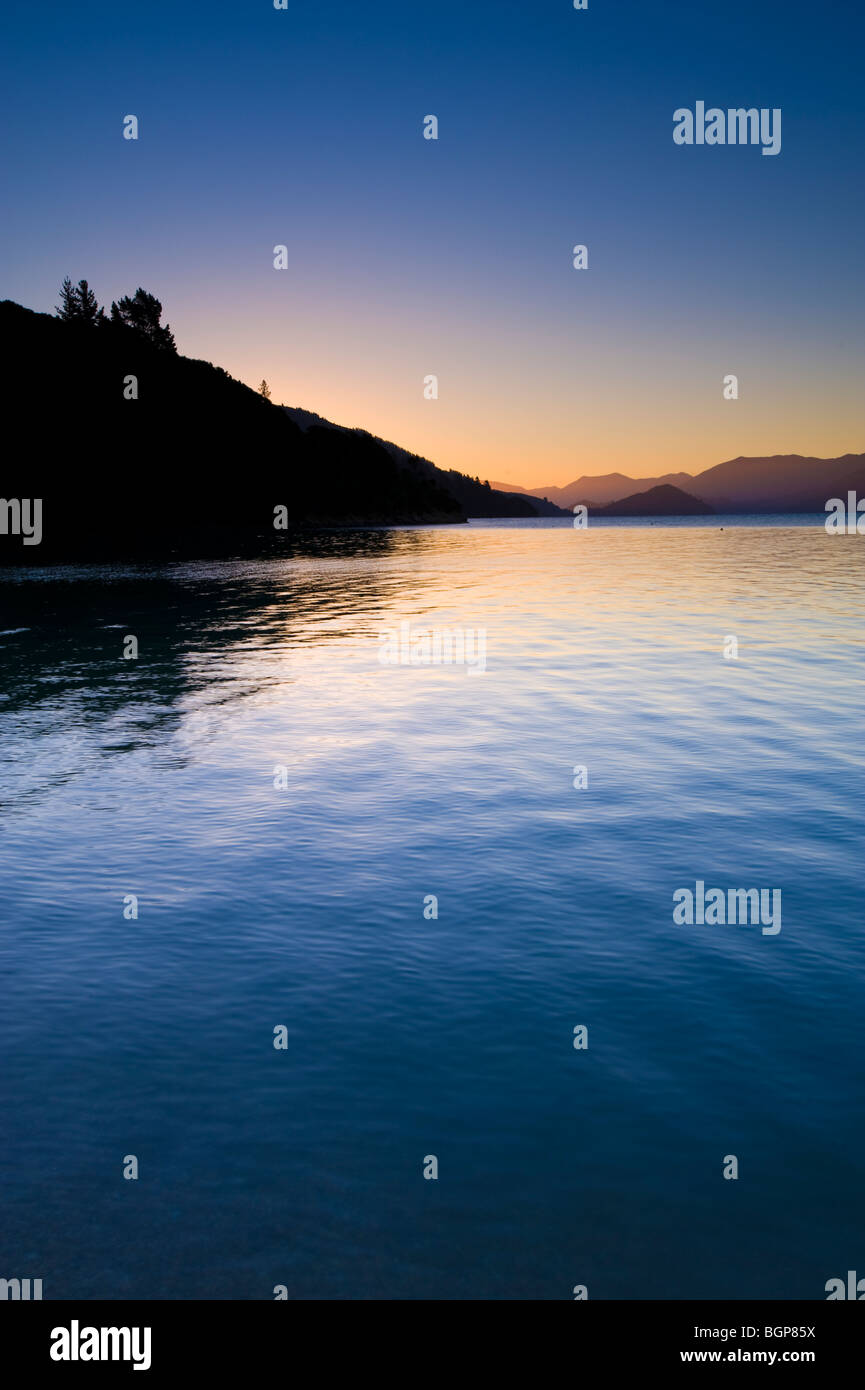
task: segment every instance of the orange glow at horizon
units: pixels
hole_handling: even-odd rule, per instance
[[[590,350],[559,324],[541,331],[521,320],[475,326],[452,307],[394,318],[383,303],[365,305],[351,299],[335,309],[296,287],[289,317],[283,298],[253,292],[218,317],[198,306],[176,315],[175,330],[183,353],[215,362],[254,389],[266,378],[275,402],[314,411],[335,424],[361,428],[438,464],[484,480],[535,489],[567,485],[580,476],[619,472],[638,479],[676,472],[695,474],[733,457],[791,454],[831,457],[865,450],[865,417],[853,368],[815,362],[803,390],[800,363],[790,349],[732,342],[673,341],[623,335],[617,323],[592,326]],[[740,399],[724,400],[722,378],[736,367]],[[424,378],[438,376],[438,400],[424,399]]]

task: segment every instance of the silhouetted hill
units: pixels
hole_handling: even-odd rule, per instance
[[[333,524],[465,521],[464,509],[436,478],[404,466],[372,438],[318,426],[303,431],[281,410],[218,367],[155,347],[130,328],[107,320],[95,327],[68,323],[3,300],[0,304],[0,342],[4,349],[4,498],[43,498],[43,539],[40,545],[24,546],[20,537],[0,534],[0,564],[37,564],[104,557],[195,556],[278,552],[284,533],[273,529],[274,507],[286,507],[290,524]],[[131,376],[137,379],[138,399],[123,399]]]
[[[289,417],[304,430],[316,425],[342,430],[371,440],[388,451],[399,464],[439,485],[457,500],[467,516],[479,518],[514,518],[541,515],[565,515],[564,510],[557,505],[530,494],[511,495],[518,490],[500,489],[494,485],[474,479],[455,470],[444,470],[423,457],[360,429],[336,425],[309,411],[296,407],[282,406]]]
[[[660,485],[619,500],[605,507],[592,509],[591,515],[604,517],[649,516],[683,516],[712,514],[713,508],[703,501],[672,485]]]
[[[692,481],[691,475],[683,472],[666,474],[656,477],[636,478],[617,472],[603,475],[585,475],[562,487],[552,485],[534,489],[535,493],[564,509],[570,511],[574,505],[583,504],[595,509],[630,495],[636,490],[647,490],[651,487],[666,484],[684,487]],[[494,482],[491,486],[509,491],[524,493],[528,489]]]
[[[690,481],[687,490],[713,505],[716,512],[822,512],[828,498],[845,495],[848,487],[862,494],[865,489],[865,454],[848,454],[839,458],[829,459],[791,455],[756,458],[738,457],[703,471]]]

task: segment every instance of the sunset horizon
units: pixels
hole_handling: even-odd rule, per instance
[[[865,12],[848,1],[730,0],[721,7],[624,0],[330,0],[153,0],[145,6],[12,2],[4,27],[0,312],[4,461],[0,490],[0,974],[3,978],[0,1287],[14,1364],[114,1362],[199,1383],[280,1372],[303,1304],[436,1304],[565,1301],[582,1364],[628,1375],[700,1362],[819,1363],[824,1377],[850,1374],[858,1319],[824,1303],[865,1301],[861,883],[865,582],[865,115],[861,71]]]
[[[850,393],[845,406],[856,422],[848,426],[841,418],[818,423],[810,417],[817,406],[801,408],[801,425],[789,423],[798,416],[785,399],[776,420],[756,421],[744,400],[724,401],[718,377],[717,400],[702,401],[700,419],[690,418],[688,438],[622,446],[599,442],[592,456],[574,456],[574,462],[560,462],[570,451],[559,435],[544,432],[544,418],[524,426],[536,442],[520,445],[520,437],[493,408],[486,419],[451,406],[440,391],[434,401],[423,397],[423,376],[417,379],[416,401],[396,401],[391,390],[372,398],[336,381],[318,387],[300,371],[301,384],[289,383],[264,352],[238,357],[237,344],[255,339],[255,326],[245,320],[227,342],[220,328],[209,337],[186,335],[184,317],[163,294],[166,316],[177,336],[180,355],[220,366],[253,390],[265,379],[276,404],[307,411],[345,428],[364,430],[446,468],[528,490],[563,487],[579,478],[620,473],[637,481],[670,473],[696,474],[732,458],[799,456],[828,459],[861,452],[865,446],[865,411],[856,392]],[[86,276],[101,302],[129,290],[135,275],[101,293],[98,275]],[[52,293],[41,304],[21,302],[40,313],[53,313],[61,275]],[[480,451],[473,441],[477,432],[491,429],[499,442]],[[160,288],[153,276],[147,278],[151,288]],[[820,398],[821,413],[826,410],[826,395]],[[594,426],[603,434],[603,421]]]
[[[48,30],[13,17],[10,39],[15,58],[3,100],[15,115],[16,155],[8,172],[11,212],[0,231],[6,297],[50,314],[61,279],[87,277],[104,303],[142,284],[161,298],[182,354],[216,363],[253,388],[266,377],[274,399],[371,432],[447,468],[529,489],[617,471],[635,478],[701,470],[737,456],[839,456],[865,442],[860,371],[865,274],[857,228],[865,200],[861,179],[851,179],[864,122],[855,100],[857,46],[846,42],[844,12],[823,14],[821,42],[833,51],[832,69],[814,68],[807,45],[754,42],[747,13],[733,8],[723,23],[661,7],[556,4],[528,15],[520,5],[481,0],[470,11],[449,0],[430,23],[390,0],[367,9],[340,4],[337,15],[267,5],[238,25],[230,3],[173,11],[171,49],[163,41],[164,1],[137,18],[134,43],[118,47],[108,4],[54,9]],[[784,110],[783,142],[771,159],[755,147],[677,144],[679,110],[714,98],[722,105]],[[91,55],[85,107],[74,122],[80,76],[65,56],[79,44]],[[844,187],[844,217],[831,214],[835,186]],[[429,376],[438,380],[435,400],[423,394]],[[738,380],[735,399],[723,394],[730,375]]]

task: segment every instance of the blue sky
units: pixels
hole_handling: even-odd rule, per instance
[[[445,464],[506,481],[562,483],[582,472],[696,470],[739,453],[833,453],[862,448],[864,131],[860,68],[864,23],[858,7],[766,2],[687,7],[592,0],[585,12],[564,3],[306,4],[157,3],[141,7],[103,4],[8,6],[4,25],[2,295],[51,312],[62,276],[88,277],[105,303],[141,284],[161,297],[181,351],[218,362],[251,385],[267,376],[276,398],[376,431]],[[751,147],[678,147],[672,142],[673,111],[702,99],[709,105],[782,108],[782,151],[774,159]],[[740,376],[740,400],[723,402],[720,382],[727,371]],[[574,271],[569,250],[578,242],[589,246],[589,271]],[[122,140],[122,117],[131,112],[141,121],[139,141]],[[421,383],[429,372],[439,376],[439,400],[424,400]],[[289,247],[289,270],[273,270],[273,245]],[[439,141],[422,140],[422,120],[439,117]]]

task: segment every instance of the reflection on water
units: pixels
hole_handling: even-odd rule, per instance
[[[350,634],[353,607],[340,582],[340,566],[328,569],[328,561],[361,557],[370,565],[365,580],[367,605],[376,610],[376,561],[391,549],[391,533],[382,530],[356,533],[325,533],[298,539],[294,561],[159,567],[86,567],[15,573],[2,589],[0,650],[7,753],[21,779],[2,783],[5,797],[46,788],[29,742],[23,760],[15,757],[14,736],[19,724],[26,741],[41,733],[42,757],[58,760],[56,776],[72,775],[97,754],[124,753],[145,745],[182,760],[186,750],[169,746],[193,700],[198,710],[253,695],[290,678],[283,657],[291,646]],[[127,636],[137,639],[138,659],[125,658]],[[417,544],[417,534],[405,532],[403,544]]]
[[[862,1210],[860,810],[863,553],[857,537],[827,537],[821,526],[600,526],[578,533],[566,522],[308,536],[288,559],[158,568],[7,572],[0,587],[3,1022],[4,1274],[44,1278],[46,1297],[269,1297],[279,1282],[295,1297],[568,1298],[578,1282],[594,1297],[821,1297],[825,1280],[849,1267]],[[698,880],[783,888],[784,928],[775,939],[743,928],[674,927],[671,893]],[[381,666],[378,634],[402,622],[486,630],[486,668]],[[123,1181],[122,1158],[137,1153],[142,1179]],[[723,1157],[736,1153],[742,1179],[723,1181]],[[421,1176],[428,1153],[440,1158],[437,1184]],[[571,1047],[578,1023],[589,1027],[588,1051]],[[271,1046],[277,1024],[289,1030],[285,1053]],[[573,788],[575,765],[588,767],[588,787]],[[122,659],[128,635],[138,639],[138,660]],[[728,636],[738,638],[739,660],[722,657]],[[139,898],[138,919],[122,915],[129,894]],[[427,895],[438,897],[439,917],[423,917]]]

